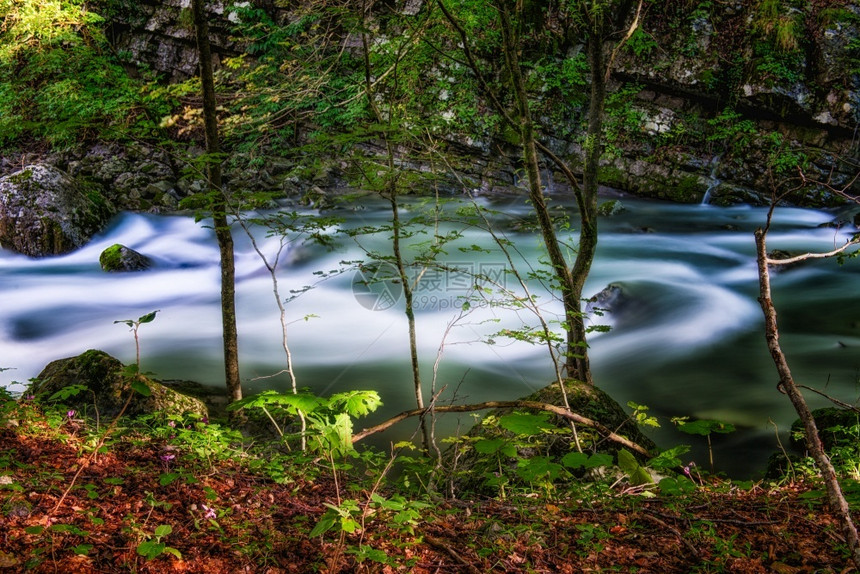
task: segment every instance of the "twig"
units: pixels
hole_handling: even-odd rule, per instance
[[[477,568],[458,554],[452,547],[436,537],[426,536],[425,539],[430,545],[445,551],[456,561],[465,567],[467,571],[473,574],[481,574],[482,571]]]
[[[833,403],[846,409],[856,412],[860,413],[860,408],[857,407],[839,400],[821,391],[811,387],[801,384],[796,385],[800,388],[809,390],[827,399]]]

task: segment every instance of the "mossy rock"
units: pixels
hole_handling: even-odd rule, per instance
[[[68,174],[50,165],[44,164],[35,164],[0,179],[0,245],[31,257],[37,257],[64,254],[83,246],[94,234],[101,232],[115,212],[113,207],[95,187],[77,180]]]
[[[198,399],[178,392],[144,375],[129,375],[125,366],[119,360],[100,350],[88,350],[80,355],[57,360],[48,364],[33,382],[29,391],[37,400],[46,401],[57,392],[74,385],[82,385],[85,390],[63,399],[62,403],[84,415],[95,416],[96,411],[101,418],[116,416],[132,392],[132,399],[125,414],[131,416],[161,412],[173,414],[197,414],[207,418],[208,410],[204,403]],[[151,392],[149,397],[133,391],[129,383],[133,379],[146,383]]]
[[[565,390],[571,411],[580,414],[597,422],[655,454],[658,450],[656,444],[641,431],[639,427],[619,403],[599,387],[568,379],[565,383]],[[552,383],[527,397],[523,400],[560,405],[565,404],[562,391],[558,383]],[[596,451],[615,455],[623,446],[607,439],[600,442]],[[558,418],[559,424],[568,424],[565,419]],[[563,455],[567,451],[558,453]]]
[[[120,244],[114,244],[103,251],[99,258],[99,262],[103,271],[114,272],[123,272],[140,271],[148,269],[152,264],[149,258],[132,249]]]
[[[467,444],[497,445],[498,454],[488,454],[474,447],[457,453],[457,466],[460,471],[453,481],[455,487],[463,491],[495,493],[492,476],[503,474],[515,485],[521,464],[535,457],[545,457],[553,464],[559,464],[565,455],[576,451],[576,441],[567,419],[543,411],[524,408],[514,411],[538,416],[544,429],[536,434],[518,435],[507,429],[503,419],[514,410],[502,409],[492,411],[468,432]],[[571,411],[591,419],[612,430],[656,455],[658,450],[654,442],[643,434],[637,425],[617,402],[599,388],[568,380],[565,387]],[[602,436],[595,429],[577,424],[577,434],[584,453],[610,455],[611,460],[616,460],[618,452],[626,447]],[[556,382],[521,400],[558,405],[564,404],[561,388]],[[589,474],[584,468],[570,470],[573,477],[581,479]],[[641,464],[647,457],[632,452]]]

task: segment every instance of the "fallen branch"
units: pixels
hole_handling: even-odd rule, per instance
[[[645,456],[651,456],[648,450],[624,437],[617,434],[607,427],[598,422],[559,406],[535,401],[524,401],[489,401],[481,403],[462,405],[434,406],[432,410],[436,413],[457,412],[471,412],[489,409],[502,409],[521,408],[547,411],[569,420],[594,429],[607,438]],[[385,430],[398,423],[411,417],[424,415],[429,409],[412,409],[403,412],[379,424],[354,434],[352,439],[353,443],[357,442],[371,435]]]

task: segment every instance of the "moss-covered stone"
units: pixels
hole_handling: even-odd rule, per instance
[[[644,435],[637,424],[624,410],[622,406],[604,391],[596,386],[584,384],[574,380],[569,379],[564,382],[568,402],[572,411],[596,421],[620,435],[643,447],[650,452],[657,453],[657,446],[651,439]],[[540,402],[558,405],[564,405],[564,398],[559,383],[553,383],[529,396],[523,400]],[[615,454],[622,446],[609,440],[601,442],[597,451]],[[559,423],[567,424],[564,420],[559,418]]]
[[[147,257],[130,248],[120,244],[114,244],[103,251],[99,258],[99,262],[103,271],[114,272],[140,271],[151,267],[151,260]]]
[[[180,393],[146,376],[127,374],[125,365],[111,355],[99,350],[88,350],[80,355],[54,361],[47,365],[34,381],[29,392],[36,396],[37,400],[48,401],[53,394],[74,385],[81,385],[84,390],[62,400],[63,404],[75,409],[80,413],[93,416],[110,417],[119,413],[129,396],[132,398],[125,415],[137,415],[161,412],[176,414],[197,414],[208,417],[208,409],[199,399]],[[132,391],[130,384],[132,378],[144,382],[152,392],[149,397]]]

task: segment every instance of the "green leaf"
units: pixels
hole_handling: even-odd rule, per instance
[[[155,536],[161,538],[168,535],[172,532],[172,526],[166,524],[160,525],[155,529]]]
[[[343,411],[353,417],[364,416],[376,410],[383,403],[377,391],[351,391],[333,395],[329,400],[329,404],[336,410],[335,405],[342,405]]]
[[[561,459],[561,463],[568,468],[577,469],[585,466],[589,457],[586,453],[574,452],[569,452]]]
[[[538,434],[544,429],[554,428],[552,424],[548,422],[549,415],[546,413],[535,414],[523,413],[513,413],[500,417],[499,426],[518,435],[525,436],[530,436]]]
[[[627,474],[629,481],[632,486],[636,486],[648,484],[652,484],[653,481],[649,473],[642,467],[631,453],[625,449],[618,451],[618,466]]]
[[[71,550],[77,555],[86,555],[92,550],[93,546],[92,544],[82,544],[75,546]]]
[[[688,452],[691,448],[687,445],[679,445],[677,446],[666,450],[648,461],[648,466],[655,469],[670,469],[681,465],[680,456]]]
[[[595,453],[589,457],[585,464],[585,468],[589,469],[594,468],[603,467],[612,465],[613,461],[613,457],[609,454]]]
[[[172,555],[176,558],[181,560],[182,556],[179,550],[175,548],[171,547],[166,547],[165,546],[164,551]]]
[[[372,560],[372,561],[384,564],[388,563],[388,555],[383,551],[366,545],[362,545],[357,549],[350,549],[349,552],[356,555],[356,559],[359,563],[366,559]]]
[[[330,530],[335,524],[337,517],[335,513],[328,511],[323,516],[310,533],[309,537],[313,538],[321,535]]]
[[[153,321],[155,319],[156,315],[160,310],[156,310],[156,311],[151,312],[140,317],[137,322],[140,324],[148,323]]]
[[[161,473],[159,477],[159,484],[162,486],[166,486],[170,484],[176,480],[180,477],[180,473],[175,473],[169,472],[171,473]]]
[[[542,481],[552,481],[559,477],[562,471],[562,465],[551,461],[548,457],[540,456],[522,460],[516,472],[525,480],[529,482]]]
[[[353,533],[358,530],[360,526],[358,522],[354,518],[347,516],[341,517],[341,531],[348,533]]]
[[[694,435],[709,436],[712,432],[721,433],[730,433],[736,430],[733,425],[721,421],[705,419],[689,422],[683,422],[678,425],[678,429],[683,432],[689,434]]]
[[[474,447],[477,452],[483,454],[492,454],[497,453],[502,446],[507,442],[503,439],[497,438],[495,439],[482,439],[474,443]]]
[[[165,551],[166,545],[162,543],[151,540],[138,544],[137,553],[151,560],[159,556]]]
[[[141,395],[145,397],[151,396],[152,392],[150,388],[146,382],[142,380],[133,380],[131,383],[131,388],[136,392]]]

